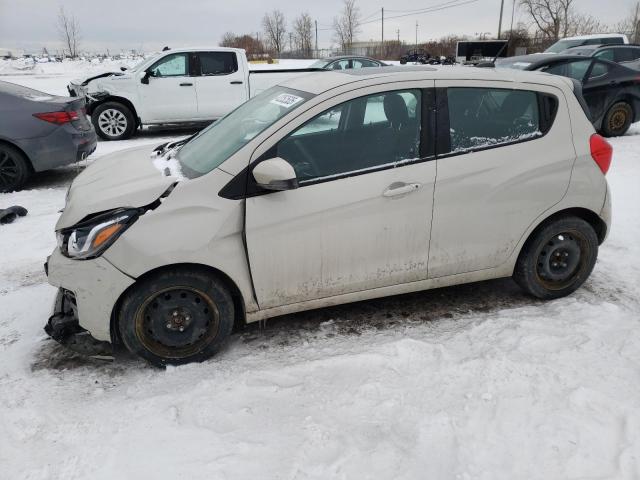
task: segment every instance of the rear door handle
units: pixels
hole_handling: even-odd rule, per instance
[[[408,194],[416,191],[421,188],[422,184],[418,183],[411,183],[397,182],[390,185],[383,193],[383,197],[394,197]]]
[[[243,84],[243,82],[238,80],[234,80],[236,81],[231,81],[230,84],[236,85]]]
[[[184,82],[186,83],[181,83],[178,85],[183,86],[193,86],[193,83]]]

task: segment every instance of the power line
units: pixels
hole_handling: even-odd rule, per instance
[[[422,11],[418,13],[411,13],[391,16],[384,18],[387,20],[404,17],[411,16],[417,16],[425,14],[448,9],[469,4],[478,2],[480,0],[466,0],[455,4],[447,5]],[[369,21],[363,22],[359,24],[362,25],[378,22],[380,20],[378,19]]]

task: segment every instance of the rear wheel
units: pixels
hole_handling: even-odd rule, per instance
[[[520,287],[528,293],[542,299],[550,299],[562,297],[571,293],[581,286],[588,277],[595,266],[598,250],[598,238],[592,226],[582,219],[575,217],[565,217],[551,222],[535,232],[525,245],[517,262],[513,277]]]
[[[121,103],[117,102],[106,102],[97,106],[92,112],[91,119],[96,131],[100,137],[106,140],[121,140],[130,138],[134,133],[136,126],[134,116],[130,109]]]
[[[123,301],[119,319],[120,334],[125,345],[129,350],[157,366],[174,365],[204,361],[216,353],[222,346],[230,334],[234,323],[234,308],[231,296],[221,281],[204,270],[188,268],[180,270],[163,272],[144,279],[129,292]]]
[[[622,136],[629,130],[633,117],[633,111],[630,105],[625,102],[617,102],[606,112],[602,125],[602,133],[608,137]]]
[[[9,192],[19,190],[31,175],[31,170],[29,162],[23,153],[17,149],[9,145],[4,144],[0,144],[0,192]]]

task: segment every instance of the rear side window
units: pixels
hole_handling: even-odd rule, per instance
[[[592,80],[607,75],[609,71],[609,67],[607,64],[600,62],[595,62],[589,74],[588,80]]]
[[[594,56],[595,57],[601,59],[612,61],[614,61],[614,50],[610,48],[606,49],[603,49],[597,52]]]
[[[640,56],[640,48],[627,47],[629,48],[615,48],[615,61],[619,63],[633,61],[637,60]]]
[[[541,136],[549,129],[558,103],[541,104],[538,93],[532,91],[482,88],[453,87],[448,89],[447,95],[450,130],[450,153],[457,153],[487,148],[503,144],[509,144],[527,140]]]
[[[235,52],[199,52],[200,68],[200,74],[204,76],[215,75],[224,75],[236,72],[238,68]]]

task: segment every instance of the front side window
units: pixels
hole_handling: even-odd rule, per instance
[[[594,57],[605,60],[614,61],[614,50],[609,48],[610,49],[604,49],[597,52],[594,56]]]
[[[189,178],[194,178],[206,174],[219,166],[227,159],[268,127],[301,105],[314,95],[309,93],[277,86],[264,91],[243,104],[221,119],[212,124],[187,143],[179,150],[177,158],[182,168],[182,173]]]
[[[491,147],[498,145],[522,141],[541,136],[538,101],[537,93],[530,91],[482,88],[450,87],[447,93],[449,113],[451,152],[456,153]]]
[[[345,70],[350,68],[349,65],[349,60],[347,59],[345,60],[339,60],[334,62],[330,64],[328,68],[331,70]]]
[[[236,72],[238,70],[236,56],[235,52],[199,52],[200,68],[200,74],[204,76],[215,75],[225,75]]]
[[[421,122],[421,90],[411,90],[395,91],[361,97],[335,106],[315,117],[280,141],[276,147],[278,156],[288,161],[293,167],[301,184],[400,165],[419,158]]]
[[[360,68],[375,67],[379,66],[379,64],[375,62],[365,59],[355,59],[352,61],[353,67],[354,68]]]
[[[186,76],[188,69],[188,59],[186,53],[177,53],[168,55],[152,66],[150,70],[154,76],[159,77],[182,76]]]
[[[591,63],[591,59],[584,59],[586,60],[581,60],[569,62],[561,62],[555,63],[548,67],[543,67],[541,70],[548,73],[567,77],[582,81]]]

